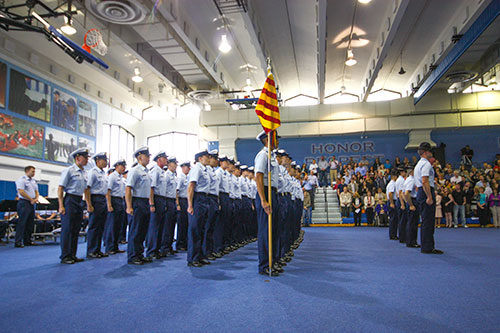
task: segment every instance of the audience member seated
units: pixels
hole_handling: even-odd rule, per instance
[[[375,208],[376,216],[377,216],[378,226],[388,226],[388,222],[387,209],[386,203],[381,200],[379,200]]]
[[[367,221],[368,225],[373,225],[374,216],[375,200],[375,199],[370,190],[368,190],[364,198],[364,204]]]

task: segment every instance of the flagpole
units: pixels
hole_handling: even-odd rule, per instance
[[[270,277],[272,273],[272,248],[273,244],[272,239],[272,191],[271,184],[272,186],[271,179],[271,132],[273,131],[269,131],[268,134],[268,197],[269,209],[270,211],[268,217],[268,250],[269,272]]]

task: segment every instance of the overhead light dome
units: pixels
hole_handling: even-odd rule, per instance
[[[357,64],[357,60],[354,58],[353,51],[349,49],[347,52],[347,58],[345,62],[346,65],[349,66],[353,66]]]

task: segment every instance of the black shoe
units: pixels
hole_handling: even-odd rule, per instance
[[[422,250],[421,253],[428,254],[444,254],[444,252],[440,250],[436,249],[434,249],[430,251],[426,251]]]
[[[157,260],[162,258],[162,257],[159,253],[155,253],[151,256],[153,259],[157,259]]]
[[[15,244],[15,247],[18,248],[24,248],[24,245],[22,244]]]
[[[210,265],[211,263],[206,259],[201,259],[199,262],[204,265]]]
[[[139,258],[135,258],[137,259],[134,259],[130,261],[128,261],[128,264],[137,265],[142,265],[145,263]]]
[[[399,242],[402,243],[406,243],[406,242],[400,239]]]
[[[407,247],[412,248],[418,248],[422,247],[418,244],[409,244],[411,245],[406,245]]]
[[[35,246],[39,245],[33,242],[29,242],[24,244],[26,246]]]
[[[160,251],[156,253],[158,254],[156,255],[158,255],[162,258],[164,258],[168,256],[168,252],[164,252]]]
[[[212,254],[215,258],[221,258],[223,256],[220,252],[217,252]]]
[[[397,240],[400,238],[396,237],[390,237],[390,240]]]
[[[101,258],[101,255],[98,253],[88,253],[87,256],[87,258],[93,258],[91,259]]]
[[[117,251],[113,250],[109,251],[107,251],[106,254],[107,256],[112,255],[118,254],[117,253]]]
[[[75,256],[71,258],[76,262],[74,263],[83,262],[84,260],[83,258],[79,258]]]
[[[284,269],[281,267],[277,265],[273,265],[273,271],[275,271],[279,273],[284,273]]]
[[[110,256],[109,255],[105,253],[103,253],[99,251],[100,252],[98,252],[101,257],[102,258]]]
[[[171,249],[168,251],[168,254],[172,255],[176,255],[174,254],[179,253],[175,250]]]
[[[118,243],[122,244],[127,244],[127,241],[125,240],[123,240]]]
[[[212,255],[208,255],[207,258],[209,260],[216,260],[216,257]]]
[[[76,262],[70,257],[65,257],[67,258],[63,258],[61,261],[61,264],[73,264]]]
[[[141,257],[143,258],[139,259],[145,263],[151,263],[153,260],[154,259],[150,256],[146,257]]]
[[[187,265],[189,267],[202,267],[203,265],[199,262],[188,262]]]
[[[269,273],[269,269],[267,268],[263,271],[259,271],[259,274],[269,276],[269,275],[273,277],[278,277],[279,275],[278,271],[272,270],[270,275]]]
[[[178,247],[177,246],[176,251],[180,252],[178,251],[185,251],[183,252],[187,251],[187,248],[183,247]]]
[[[114,251],[117,253],[124,253],[127,251],[118,249]]]

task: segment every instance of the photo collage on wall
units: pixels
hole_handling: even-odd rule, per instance
[[[69,164],[73,163],[70,153],[78,148],[87,147],[91,153],[95,152],[97,117],[97,104],[81,97],[74,93],[56,85],[41,79],[0,59],[0,154],[18,156],[60,164]]]

